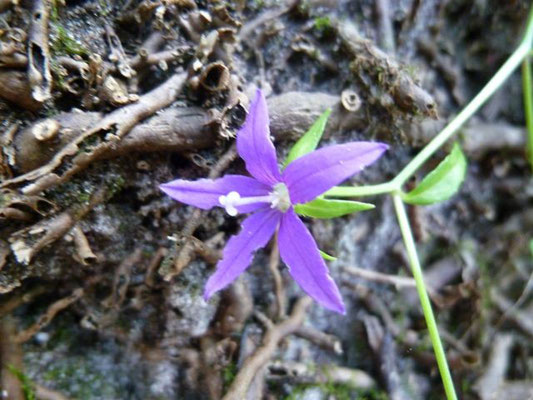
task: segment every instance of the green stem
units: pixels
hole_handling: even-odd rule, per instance
[[[533,7],[529,14],[526,30],[523,38],[520,44],[517,48],[484,87],[454,119],[427,144],[421,152],[406,165],[394,179],[388,182],[376,185],[356,187],[349,187],[333,188],[326,195],[333,197],[348,197],[367,196],[386,193],[391,193],[401,189],[403,185],[448,139],[455,134],[472,115],[476,113],[479,109],[505,82],[521,63],[529,54],[531,50],[533,37]],[[533,137],[530,133],[530,143],[533,147]]]
[[[434,351],[440,374],[443,382],[447,400],[457,400],[453,382],[449,369],[446,358],[429,298],[424,281],[421,266],[418,257],[413,237],[404,204],[399,194],[395,192],[393,199],[398,221],[406,248],[413,276],[415,280],[418,293]]]
[[[325,193],[325,196],[334,197],[353,197],[368,196],[380,194],[390,193],[394,191],[395,187],[390,182],[381,184],[355,187],[347,186],[338,186],[331,189]]]
[[[528,158],[531,166],[533,169],[533,90],[531,72],[531,65],[530,61],[529,56],[523,60],[522,65],[522,72],[523,94],[524,107],[527,130],[528,130]]]
[[[478,111],[481,106],[500,88],[528,54],[530,49],[529,44],[523,42],[483,88],[470,102],[432,141],[428,143],[420,153],[407,164],[404,168],[392,181],[398,186],[403,185],[420,167],[425,162],[452,136],[456,133],[471,116]]]

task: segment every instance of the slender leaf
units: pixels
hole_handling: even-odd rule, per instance
[[[308,217],[324,219],[339,217],[351,213],[373,209],[374,205],[367,203],[343,200],[335,200],[318,198],[307,203],[294,205],[294,209],[297,214]]]
[[[459,145],[455,143],[451,152],[434,170],[425,177],[415,189],[406,194],[402,194],[403,201],[410,204],[425,205],[431,204],[447,200],[457,192],[463,181],[465,176],[467,165],[466,159]]]
[[[292,147],[285,161],[284,166],[285,167],[291,162],[300,157],[315,150],[323,134],[328,119],[332,109],[327,109],[314,123],[310,128]]]
[[[333,261],[337,260],[337,258],[330,255],[320,250],[319,251],[319,252],[323,259],[325,259],[327,261]]]

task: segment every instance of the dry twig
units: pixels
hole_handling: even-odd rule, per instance
[[[339,355],[343,353],[342,344],[339,338],[333,335],[325,333],[312,327],[308,326],[301,326],[293,333],[299,337],[305,339],[316,345],[320,347],[334,352],[334,353]]]
[[[415,288],[416,286],[414,279],[409,277],[405,277],[381,273],[375,271],[354,266],[343,266],[342,269],[351,275],[368,280],[375,282],[393,285],[398,290],[405,288]]]
[[[274,280],[275,287],[276,305],[276,314],[278,321],[284,318],[286,314],[286,297],[284,288],[283,281],[279,268],[279,249],[277,239],[277,231],[273,240],[272,241],[272,247],[269,259],[269,268],[273,276]]]
[[[350,68],[355,74],[369,77],[387,93],[391,95],[398,109],[413,114],[437,118],[437,105],[431,95],[415,83],[411,77],[400,66],[397,62],[375,46],[372,42],[361,37],[354,26],[346,22],[333,21],[333,25],[346,48],[354,58]]]
[[[142,251],[140,248],[136,248],[130,255],[123,260],[115,271],[113,282],[112,292],[110,296],[102,302],[106,307],[118,310],[124,302],[131,279],[132,269],[142,260]]]
[[[96,255],[92,251],[89,243],[87,238],[84,233],[79,224],[76,224],[72,230],[73,237],[76,251],[76,258],[84,265],[88,265],[96,261],[97,259]]]
[[[84,169],[96,159],[113,150],[121,140],[137,123],[172,103],[180,92],[186,79],[186,74],[180,73],[174,75],[161,85],[139,98],[138,102],[118,109],[102,118],[94,127],[81,134],[55,154],[51,161],[45,165],[32,171],[2,183],[1,188],[26,181],[35,181],[22,189],[25,194],[35,194],[55,185],[65,182],[74,174]]]
[[[326,365],[317,365],[308,363],[289,361],[274,361],[268,364],[269,375],[266,379],[273,380],[277,380],[286,378],[290,378],[291,382],[311,384],[331,383],[338,384],[346,384],[352,387],[360,389],[369,389],[375,386],[375,380],[364,371],[330,364]]]
[[[482,400],[497,400],[498,389],[504,381],[506,372],[509,366],[511,349],[513,342],[512,336],[507,334],[503,335],[499,334],[495,338],[490,357],[486,370],[476,383],[475,388]]]
[[[0,318],[10,313],[21,305],[31,303],[34,299],[47,291],[45,286],[39,285],[41,286],[36,286],[30,289],[26,288],[23,289],[13,295],[6,301],[0,304]]]
[[[107,200],[109,192],[105,186],[96,190],[91,196],[88,202],[81,205],[75,206],[49,219],[40,222],[30,227],[17,232],[12,235],[10,239],[12,251],[19,262],[26,264],[30,263],[34,256],[47,246],[61,238],[75,226],[76,222],[81,219],[97,205]]]
[[[291,314],[288,319],[268,329],[262,341],[262,345],[250,356],[245,360],[241,368],[223,399],[224,400],[240,400],[244,399],[250,384],[259,370],[266,364],[275,352],[280,341],[285,337],[293,333],[300,327],[303,322],[307,308],[309,307],[312,301],[309,297],[303,297],[298,300]]]
[[[33,98],[38,102],[42,103],[51,97],[52,77],[50,70],[50,59],[48,41],[48,25],[51,1],[46,0],[33,0],[32,22],[30,28],[28,40],[28,78],[32,93]]]
[[[515,308],[513,303],[503,296],[497,289],[493,288],[491,292],[491,299],[501,312],[505,314],[506,319],[510,320],[515,324],[525,333],[531,337],[533,337],[533,319],[530,313],[523,312]]]
[[[77,288],[70,295],[59,300],[50,305],[45,313],[39,317],[37,321],[28,328],[20,332],[13,337],[13,342],[19,344],[27,341],[43,328],[48,325],[59,312],[65,309],[78,300],[84,295],[84,288]]]
[[[180,274],[184,267],[188,265],[193,258],[195,247],[192,241],[186,238],[191,237],[200,224],[205,214],[205,212],[199,209],[195,209],[183,229],[181,233],[185,240],[174,263],[172,270],[165,274],[164,279],[165,281],[169,281],[174,277]],[[210,179],[214,179],[220,176],[222,173],[237,156],[236,146],[232,145],[222,157],[216,163],[211,170],[208,176]]]
[[[378,319],[372,316],[368,316],[364,318],[364,322],[369,342],[372,349],[375,353],[379,362],[379,366],[382,377],[385,381],[388,393],[391,400],[408,400],[412,399],[411,395],[405,389],[398,365],[398,356],[395,344],[391,336],[381,325]]]

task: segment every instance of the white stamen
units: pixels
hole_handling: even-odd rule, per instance
[[[236,191],[232,191],[225,196],[224,195],[219,197],[219,201],[221,205],[225,208],[226,212],[231,216],[235,216],[238,214],[238,210],[235,207],[241,198],[240,194]]]
[[[239,193],[235,191],[231,191],[226,195],[219,196],[219,202],[225,209],[228,214],[235,217],[238,213],[236,206],[258,203],[270,203],[272,208],[277,208],[281,211],[285,212],[291,206],[288,190],[284,183],[279,183],[274,186],[274,190],[269,195],[261,196],[241,197]]]

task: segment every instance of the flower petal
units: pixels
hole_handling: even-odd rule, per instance
[[[350,143],[325,147],[308,154],[290,163],[283,173],[283,180],[288,187],[292,203],[304,203],[310,201],[364,168],[378,159],[388,147],[386,144],[374,142],[353,142]]]
[[[238,175],[226,175],[223,177],[215,180],[209,179],[201,179],[194,181],[183,180],[179,179],[160,185],[159,188],[168,195],[177,201],[203,209],[209,209],[215,206],[221,206],[219,202],[219,197],[227,194],[232,191],[238,192],[242,197],[267,195],[271,191],[270,187],[250,177]],[[240,206],[236,206],[239,212],[250,212],[269,205],[262,202]]]
[[[204,299],[208,299],[213,293],[223,288],[235,280],[250,264],[252,260],[253,254],[259,248],[264,247],[272,236],[280,220],[282,215],[278,210],[272,209],[259,211],[246,218],[242,224],[242,228],[239,234],[231,237],[225,247],[223,253],[223,258],[217,265],[217,270],[209,279],[204,290]]]
[[[282,259],[288,267],[291,275],[304,291],[319,303],[329,309],[345,315],[345,308],[339,291],[334,281],[330,276],[326,265],[320,254],[317,246],[309,231],[291,208],[283,215],[280,226],[278,239],[280,254]]]
[[[261,90],[258,89],[255,97],[250,106],[249,112],[244,124],[237,134],[237,149],[240,156],[245,162],[248,172],[255,178],[264,183],[272,185],[280,181],[280,175],[279,168],[277,164],[276,152],[270,137],[269,120],[267,107],[265,98]]]

